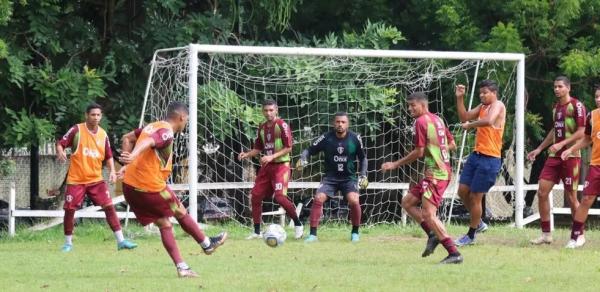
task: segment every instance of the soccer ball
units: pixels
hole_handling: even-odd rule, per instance
[[[263,234],[263,238],[266,244],[271,247],[275,248],[281,245],[286,241],[287,235],[283,227],[277,224],[272,224],[267,227],[267,228]]]

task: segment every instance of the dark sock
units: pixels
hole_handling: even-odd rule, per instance
[[[260,229],[261,225],[259,222],[258,224],[254,224],[254,233],[256,234],[260,234]]]
[[[317,227],[310,227],[310,235],[318,236],[317,235]]]
[[[550,221],[541,221],[541,226],[542,232],[547,233],[551,232],[550,223]]]
[[[454,243],[450,237],[447,237],[440,241],[441,245],[442,244],[449,254],[450,255],[454,256],[456,255],[460,255]]]
[[[64,230],[64,235],[71,235],[73,234],[74,224],[74,220],[75,210],[66,209],[64,213],[64,222],[63,226]]]
[[[474,239],[475,237],[476,228],[472,228],[470,227],[467,234],[468,235],[470,239]]]
[[[352,226],[352,232],[350,233],[354,233],[358,234],[359,232],[359,226]]]
[[[431,230],[428,224],[424,221],[423,220],[420,224],[420,225],[424,231],[425,233],[429,235],[431,232]]]
[[[573,240],[577,240],[577,239],[582,232],[581,231],[582,227],[584,223],[583,222],[575,221],[574,219],[572,226],[571,235],[571,239]]]
[[[275,197],[275,201],[285,210],[287,215],[293,220],[295,226],[300,226],[302,225],[297,215],[295,210],[294,205],[288,197],[284,195],[276,195]]]

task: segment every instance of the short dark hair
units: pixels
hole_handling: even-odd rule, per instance
[[[427,96],[424,92],[420,91],[416,92],[414,92],[409,95],[406,97],[406,101],[414,101],[412,100],[421,101],[428,101],[428,97]]]
[[[187,106],[187,105],[182,102],[176,101],[172,101],[174,102],[170,102],[167,108],[167,118],[176,118],[182,113],[189,114],[189,110]]]
[[[571,82],[569,78],[565,76],[560,76],[556,77],[554,81],[556,82],[557,81],[562,81],[565,85],[570,87],[571,86]]]
[[[479,87],[480,89],[485,87],[489,89],[491,91],[496,93],[497,94],[499,90],[499,88],[496,82],[492,80],[488,79],[484,80],[483,80],[479,83]]]
[[[94,109],[100,109],[101,113],[103,111],[102,106],[95,102],[91,102],[91,103],[87,105],[86,109],[86,113],[88,114]]]
[[[272,99],[265,99],[262,103],[263,108],[264,106],[268,106],[273,105],[277,107],[278,106],[276,101]]]
[[[600,90],[600,84],[596,84],[595,87],[594,92]]]
[[[339,111],[334,114],[334,118],[337,117],[348,116],[347,112],[343,111]]]

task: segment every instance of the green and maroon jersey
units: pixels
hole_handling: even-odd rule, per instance
[[[443,180],[449,180],[451,176],[451,169],[448,145],[454,140],[453,136],[445,125],[443,120],[436,115],[431,113],[426,113],[416,119],[414,125],[414,147],[425,147],[425,178]]]
[[[554,143],[558,143],[573,135],[579,127],[585,127],[586,117],[586,109],[584,105],[574,97],[571,97],[569,102],[565,104],[556,103],[553,109],[554,133]],[[560,157],[564,149],[571,147],[576,141],[573,141],[570,145],[566,145],[562,149],[555,153],[549,152],[549,157]],[[580,151],[576,151],[571,154],[571,157],[581,157]]]
[[[279,118],[272,123],[266,122],[259,126],[257,137],[254,144],[254,149],[260,150],[262,152],[266,155],[271,155],[285,148],[291,148],[293,143],[291,130],[287,123]],[[276,163],[288,162],[290,161],[290,157],[289,153],[272,161]]]

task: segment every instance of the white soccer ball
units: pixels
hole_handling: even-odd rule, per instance
[[[271,247],[275,248],[281,245],[286,241],[287,235],[284,229],[281,225],[276,224],[272,224],[267,227],[267,228],[263,234],[263,238],[266,244]]]

